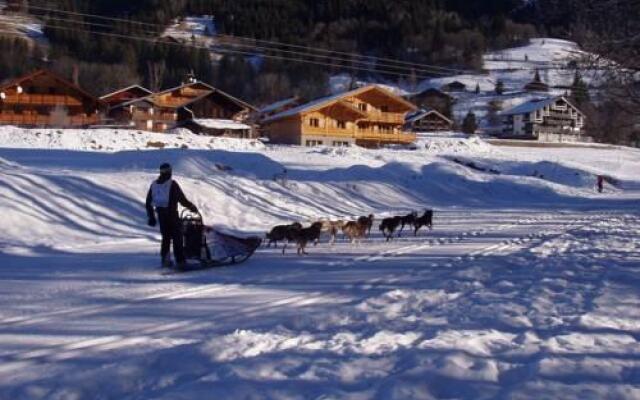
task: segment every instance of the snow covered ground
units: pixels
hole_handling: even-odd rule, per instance
[[[142,399],[241,398],[296,399],[423,399],[442,398],[631,399],[640,397],[640,281],[640,150],[610,147],[542,148],[495,147],[476,138],[422,135],[417,151],[277,147],[256,142],[120,130],[66,131],[1,128],[0,141],[0,399]],[[178,181],[209,222],[223,230],[262,233],[274,224],[296,220],[306,223],[322,217],[347,218],[373,212],[378,217],[428,208],[436,209],[434,230],[385,243],[377,232],[357,247],[340,240],[334,247],[323,241],[304,258],[263,247],[247,264],[190,274],[164,276],[158,271],[158,233],[145,225],[143,198],[158,165],[166,160],[174,165]],[[617,182],[598,195],[594,189],[594,174],[606,174]]]

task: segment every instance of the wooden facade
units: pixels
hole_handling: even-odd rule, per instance
[[[199,119],[225,119],[238,122],[246,121],[252,113],[256,111],[254,107],[230,95],[199,81],[194,81],[177,87],[119,104],[111,108],[109,116],[121,123],[126,123],[138,129],[159,132],[164,132],[170,129],[186,125],[188,121]]]
[[[406,129],[415,132],[432,132],[451,131],[454,125],[453,121],[446,117],[436,110],[428,109],[422,109],[407,116],[406,125]]]
[[[407,100],[419,107],[425,109],[432,109],[437,111],[445,117],[450,118],[452,114],[452,109],[455,102],[455,98],[439,89],[431,88],[418,93],[407,96]]]
[[[415,134],[404,131],[406,113],[416,110],[415,106],[407,101],[375,85],[366,87],[311,102],[275,115],[263,121],[263,130],[272,143],[289,144],[309,146],[323,145],[330,146],[348,146],[354,144],[366,147],[378,147],[388,144],[409,144],[416,140]]]
[[[0,86],[0,124],[6,124],[31,127],[58,127],[63,128],[88,126],[98,124],[101,120],[100,112],[105,108],[104,103],[75,85],[47,70],[39,70],[28,75],[18,78]]]

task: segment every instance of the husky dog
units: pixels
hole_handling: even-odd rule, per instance
[[[287,241],[291,240],[291,236],[292,232],[302,229],[302,225],[296,222],[289,225],[280,225],[273,228],[265,237],[269,240],[266,247],[270,247],[271,244],[274,243],[277,249],[277,242],[287,240]]]

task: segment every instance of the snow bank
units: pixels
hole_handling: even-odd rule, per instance
[[[256,140],[211,137],[194,135],[191,131],[183,128],[174,130],[170,133],[158,133],[134,130],[102,129],[29,129],[14,127],[1,127],[0,132],[0,147],[21,148],[56,149],[88,151],[113,152],[127,150],[145,150],[178,148],[187,149],[212,149],[247,150],[264,149],[264,144]]]

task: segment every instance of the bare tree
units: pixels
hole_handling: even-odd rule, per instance
[[[166,69],[166,65],[164,61],[148,61],[147,63],[149,84],[149,89],[154,92],[158,92],[162,86],[164,75]]]
[[[606,89],[604,93],[610,100],[615,101],[629,112],[640,112],[640,0],[584,0],[580,21],[575,29],[579,40],[587,51],[591,53],[587,57],[587,69],[600,81],[604,83]]]

